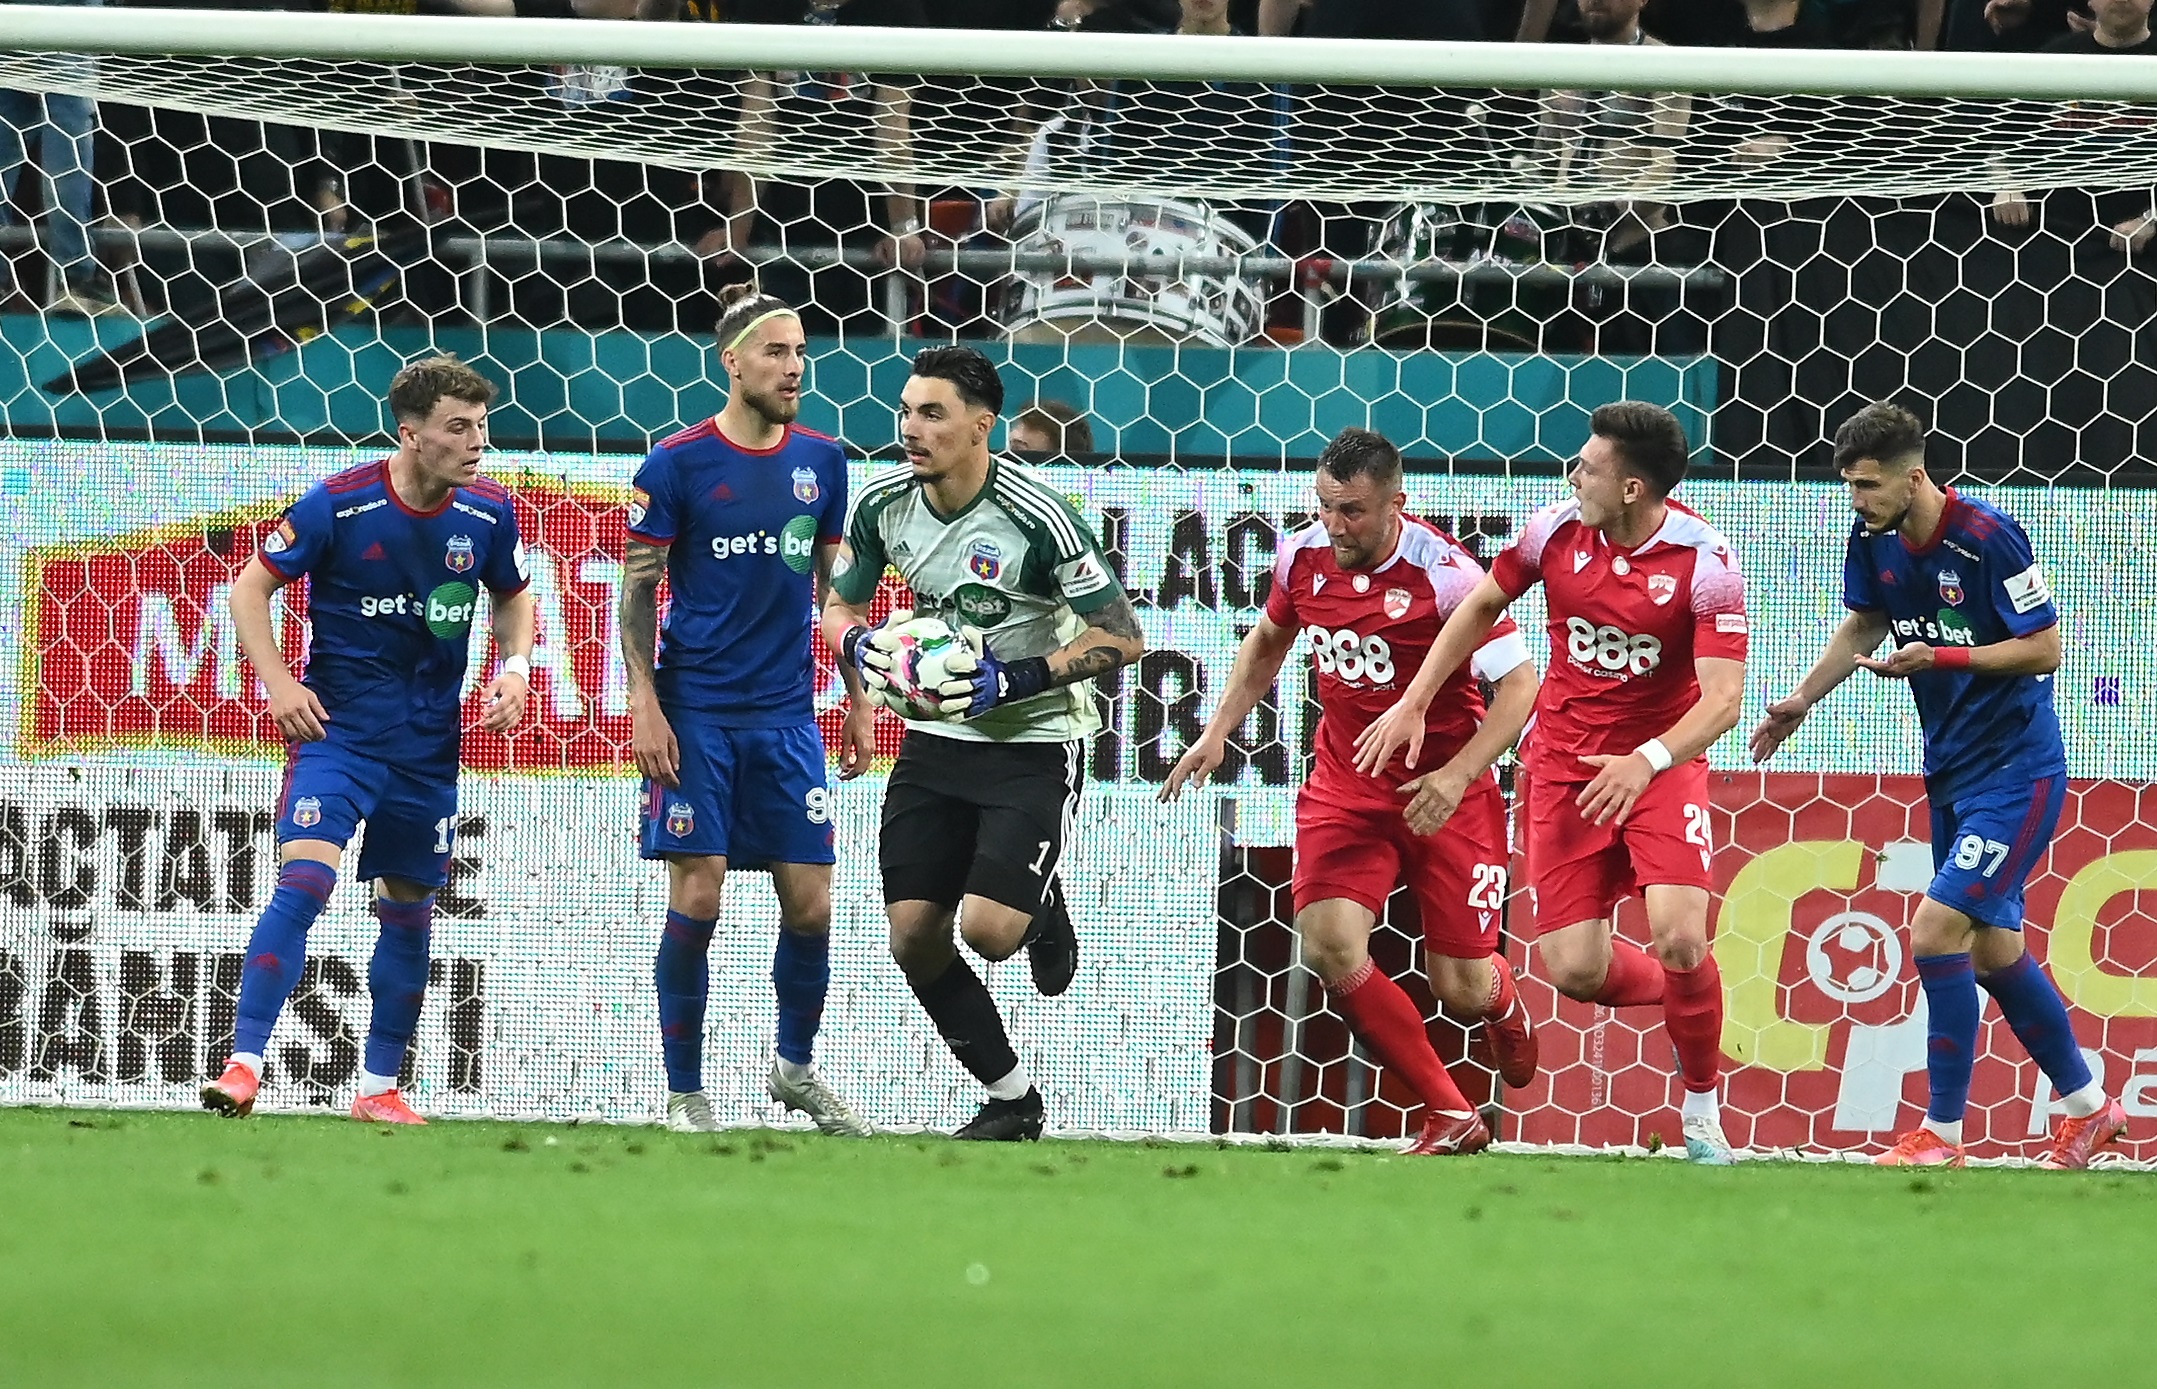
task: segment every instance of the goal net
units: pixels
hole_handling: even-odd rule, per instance
[[[723,287],[750,277],[802,307],[813,359],[802,418],[873,466],[914,351],[956,338],[998,361],[1012,402],[999,436],[1080,503],[1141,612],[1149,653],[1105,684],[1066,880],[1084,951],[1069,995],[1039,999],[1019,962],[984,970],[1063,1131],[1378,1140],[1406,1132],[1415,1098],[1360,1051],[1297,953],[1288,888],[1294,805],[1318,715],[1301,646],[1212,786],[1163,807],[1154,792],[1204,722],[1267,592],[1277,545],[1312,516],[1311,459],[1342,426],[1379,428],[1408,455],[1412,506],[1488,558],[1551,499],[1598,403],[1644,398],[1677,410],[1697,451],[1681,496],[1735,541],[1749,576],[1755,631],[1742,730],[1715,748],[1716,953],[1727,985],[1727,1114],[1741,1146],[1826,1153],[1878,1146],[1923,1104],[1924,1016],[1904,927],[1931,871],[1914,714],[1899,688],[1853,680],[1763,772],[1746,766],[1741,733],[1798,680],[1837,621],[1846,505],[1822,441],[1863,400],[1897,398],[1933,424],[1933,471],[2006,507],[2026,524],[2068,621],[2057,698],[2075,784],[2057,842],[2030,892],[2031,942],[2064,988],[2096,1067],[2134,1115],[2157,1115],[2157,851],[2146,493],[2157,448],[2157,290],[2148,270],[2155,101],[2114,61],[924,31],[670,23],[0,8],[1,125],[27,150],[0,235],[0,513],[0,694],[13,733],[0,753],[0,1101],[185,1105],[228,1050],[245,941],[275,875],[271,817],[284,751],[224,609],[236,569],[306,485],[385,449],[384,384],[402,360],[454,350],[499,383],[491,473],[512,491],[534,563],[539,631],[527,724],[467,738],[456,851],[407,1091],[430,1114],[649,1121],[663,1102],[651,968],[666,886],[634,853],[638,798],[616,626],[628,479],[649,443],[712,414],[724,399],[709,337]],[[1396,897],[1372,950],[1430,1016],[1433,1041],[1512,1142],[1646,1147],[1675,1137],[1675,1083],[1659,1021],[1558,999],[1532,957],[1516,870],[1506,945],[1543,1032],[1544,1074],[1526,1091],[1498,1089],[1425,987],[1414,906]],[[979,1099],[887,959],[875,845],[882,767],[830,795],[837,851],[832,985],[818,1061],[878,1124],[950,1127]],[[313,930],[307,969],[270,1049],[269,1108],[343,1103],[357,1072],[374,922],[348,881]],[[774,903],[766,878],[730,879],[712,965],[706,1083],[735,1122],[767,1122]],[[1973,1153],[2019,1157],[2057,1120],[2056,1098],[2004,1031],[1988,1031],[1973,1093]],[[287,656],[306,650],[305,597],[278,609]],[[840,691],[820,650],[819,716],[834,737]],[[493,670],[480,635],[467,693]]]

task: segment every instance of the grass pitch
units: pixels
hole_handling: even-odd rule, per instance
[[[781,1132],[684,1137],[651,1130],[459,1123],[392,1131],[337,1120],[0,1109],[0,1385],[459,1385],[1204,1386],[1385,1384],[1822,1386],[1889,1382],[1906,1374],[1943,1384],[2141,1382],[2157,1283],[2157,1180],[2140,1174],[1934,1173],[1764,1163],[1711,1172],[1670,1161],[1486,1156],[1467,1160],[1098,1143],[980,1146],[928,1137],[848,1142]]]

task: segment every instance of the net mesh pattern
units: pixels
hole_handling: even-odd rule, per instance
[[[1755,637],[1740,730],[1710,754],[1729,1132],[1755,1152],[1820,1154],[1875,1148],[1913,1121],[1924,1094],[1924,1018],[1904,929],[1930,875],[1930,829],[1907,693],[1866,679],[1842,688],[1764,773],[1747,765],[1741,735],[1800,679],[1836,622],[1847,509],[1823,441],[1860,400],[1901,398],[1932,421],[1936,470],[2022,519],[2066,615],[2056,695],[2074,781],[2058,839],[2030,888],[2031,942],[2061,984],[2100,1076],[2139,1122],[2157,1114],[2154,658],[2144,492],[2157,443],[2156,305],[2136,229],[2153,178],[2147,104],[1301,87],[1173,81],[150,57],[0,54],[0,86],[94,98],[85,204],[46,152],[14,199],[35,221],[2,234],[0,526],[0,706],[0,1100],[186,1106],[228,1050],[247,935],[272,886],[282,747],[224,605],[236,570],[307,484],[386,451],[382,388],[399,361],[455,350],[502,384],[490,472],[509,489],[532,554],[539,627],[530,718],[515,734],[468,737],[453,860],[407,1092],[430,1114],[652,1121],[664,1104],[650,968],[666,887],[633,850],[640,805],[617,623],[629,480],[648,443],[712,415],[724,398],[710,337],[721,287],[750,277],[801,308],[812,346],[803,422],[847,442],[857,485],[893,443],[892,408],[916,350],[959,339],[990,352],[1012,401],[993,442],[1024,447],[1095,528],[1146,629],[1148,654],[1104,683],[1065,879],[1085,950],[1069,996],[1035,996],[1023,960],[981,966],[1063,1132],[1390,1143],[1415,1130],[1419,1102],[1354,1039],[1300,953],[1290,892],[1296,804],[1318,718],[1307,643],[1247,722],[1214,784],[1164,807],[1155,794],[1214,706],[1266,598],[1279,545],[1314,518],[1310,460],[1344,426],[1382,429],[1408,456],[1410,506],[1489,560],[1555,497],[1595,404],[1628,397],[1672,406],[1698,450],[1681,496],[1733,539],[1749,578]],[[1545,1074],[1510,1093],[1478,1061],[1476,1026],[1433,1002],[1414,905],[1394,897],[1371,950],[1429,1018],[1431,1041],[1506,1140],[1552,1151],[1674,1143],[1676,1089],[1659,1020],[1558,999],[1528,944],[1525,864],[1512,863],[1505,946],[1542,1033]],[[827,1076],[880,1125],[951,1127],[979,1102],[885,954],[876,819],[899,728],[887,720],[872,773],[836,788],[833,985],[817,1054]],[[358,1068],[374,920],[348,880],[314,930],[307,972],[271,1046],[266,1109],[344,1104]],[[706,1080],[731,1123],[787,1122],[766,1098],[776,900],[761,876],[730,881],[713,958]],[[2027,1159],[2060,1119],[2057,1097],[1996,1021],[1984,1035],[1971,1117],[1974,1155]],[[310,640],[304,591],[276,609],[287,660]],[[835,741],[841,687],[818,648],[818,721]],[[473,704],[495,658],[480,635],[465,680]],[[888,578],[872,611],[910,601]]]

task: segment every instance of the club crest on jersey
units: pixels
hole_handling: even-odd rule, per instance
[[[631,527],[641,526],[647,517],[651,500],[648,492],[640,488],[633,488],[628,506],[628,520]]]
[[[322,811],[320,799],[310,796],[301,798],[293,805],[292,818],[294,825],[303,829],[313,827],[320,823],[322,818]]]
[[[801,502],[806,504],[815,502],[821,494],[816,475],[813,470],[807,467],[793,469],[791,474],[794,495]]]
[[[694,830],[694,816],[692,807],[686,802],[676,801],[667,805],[665,823],[668,833],[675,838],[685,838]]]
[[[1942,601],[1951,606],[1959,606],[1966,596],[1959,575],[1956,571],[1944,569],[1938,572],[1938,589]]]
[[[1383,599],[1383,608],[1389,619],[1398,620],[1405,616],[1412,604],[1412,596],[1409,591],[1403,588],[1396,587],[1388,589]]]
[[[445,554],[445,564],[452,572],[463,573],[471,570],[476,562],[472,540],[469,536],[455,535],[448,539]]]
[[[281,518],[275,528],[266,534],[261,543],[262,552],[268,554],[277,554],[285,552],[296,540],[296,533],[289,518]]]
[[[1647,590],[1652,602],[1659,606],[1668,604],[1675,595],[1677,582],[1674,576],[1666,574],[1652,574],[1647,579]]]
[[[969,552],[968,569],[976,578],[991,583],[1000,575],[1003,558],[1000,548],[991,540],[981,539],[974,542]]]

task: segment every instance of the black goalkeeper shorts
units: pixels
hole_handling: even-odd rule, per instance
[[[880,856],[886,903],[920,900],[955,909],[965,895],[979,896],[1031,914],[1041,905],[1073,826],[1085,768],[1084,740],[1055,743],[992,743],[961,739],[909,729],[888,782],[881,819]]]

